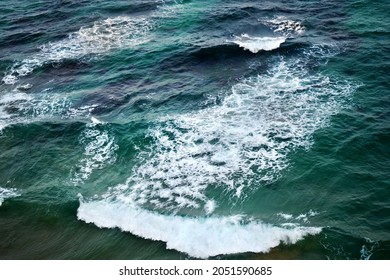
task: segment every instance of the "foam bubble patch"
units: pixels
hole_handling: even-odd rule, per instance
[[[21,92],[16,89],[11,92],[5,94],[0,97],[0,131],[11,125],[23,123],[24,124],[40,121],[59,121],[69,119],[78,119],[85,120],[89,118],[92,112],[97,106],[96,104],[86,105],[77,107],[71,100],[71,96],[78,93],[59,94],[47,90],[33,95]]]
[[[276,34],[281,34],[287,37],[293,37],[298,36],[304,33],[305,29],[303,25],[300,21],[295,21],[282,16],[280,16],[275,18],[266,20],[262,20],[265,24],[269,26]]]
[[[73,176],[72,181],[75,184],[80,184],[86,181],[90,177],[94,170],[103,168],[116,162],[116,152],[119,148],[115,141],[115,139],[109,132],[105,130],[102,131],[96,126],[100,123],[93,122],[87,125],[80,138],[80,142],[84,147],[84,152],[83,157],[80,161],[76,171]],[[98,120],[94,118],[93,119]]]
[[[297,226],[287,227],[280,227],[248,219],[242,216],[216,217],[203,217],[193,218],[158,214],[141,209],[132,205],[107,201],[92,201],[86,202],[81,199],[77,215],[79,219],[89,223],[93,223],[101,228],[113,228],[117,227],[124,231],[127,231],[144,238],[166,242],[168,249],[174,249],[197,258],[207,258],[211,256],[248,252],[266,252],[282,243],[289,244],[295,243],[308,235],[318,234],[322,228]]]
[[[15,189],[8,189],[0,187],[0,206],[1,206],[5,199],[16,197],[20,196],[20,193]]]
[[[125,203],[130,201],[151,209],[176,213],[185,208],[201,210],[205,213],[211,213],[218,207],[213,198],[206,195],[208,188],[217,189],[242,201],[252,189],[275,181],[289,164],[289,154],[297,149],[307,149],[311,146],[313,133],[329,124],[330,117],[337,113],[354,88],[350,83],[331,79],[320,74],[308,74],[300,61],[286,61],[282,59],[278,65],[265,74],[243,80],[232,86],[231,92],[221,104],[188,114],[176,115],[162,119],[160,124],[150,131],[150,135],[154,140],[154,144],[149,149],[140,150],[138,157],[139,164],[133,169],[126,183],[110,189],[106,195]]]
[[[31,73],[37,68],[47,64],[58,63],[64,60],[77,60],[90,55],[97,55],[106,53],[113,49],[122,48],[130,48],[148,41],[148,35],[154,24],[148,18],[140,17],[131,17],[119,16],[121,17],[110,18],[100,21],[95,22],[91,27],[83,27],[78,31],[69,35],[67,38],[60,41],[46,44],[39,47],[41,51],[34,55],[14,64],[2,80],[6,84],[15,84],[19,77],[25,76]]]
[[[277,214],[277,216],[287,221],[291,221],[308,223],[309,222],[309,218],[312,217],[317,216],[319,213],[312,210],[308,211],[310,212],[300,214],[296,216],[295,216],[291,214],[284,213],[282,212]]]
[[[56,63],[60,63],[65,60],[78,60],[99,55],[103,55],[115,49],[133,48],[147,42],[152,38],[151,31],[155,29],[161,19],[174,16],[184,9],[182,1],[161,1],[161,4],[155,12],[145,16],[120,16],[97,21],[91,26],[87,27],[82,27],[76,32],[70,34],[64,39],[56,42],[52,42],[39,46],[40,51],[33,55],[15,63],[2,79],[3,83],[10,85],[16,84],[20,77],[26,76],[30,74],[36,69],[45,65]]]

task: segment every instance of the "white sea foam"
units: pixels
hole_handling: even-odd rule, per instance
[[[93,122],[87,125],[80,138],[80,142],[84,147],[84,152],[83,157],[78,165],[77,170],[73,176],[72,181],[74,184],[78,184],[82,183],[89,178],[94,170],[103,168],[116,162],[116,152],[119,147],[118,146],[115,141],[115,139],[108,131],[99,129],[96,122]]]
[[[276,214],[286,220],[290,220],[293,219],[293,215],[291,214],[281,213]]]
[[[318,234],[322,228],[294,226],[286,227],[265,224],[260,221],[248,220],[241,216],[217,217],[203,217],[195,218],[175,216],[168,216],[147,211],[129,204],[117,203],[107,200],[86,202],[81,199],[77,215],[79,219],[88,223],[92,223],[102,228],[113,228],[117,227],[124,231],[128,231],[145,238],[167,242],[167,249],[173,249],[184,252],[193,257],[202,258],[223,254],[230,254],[244,252],[266,252],[282,243],[289,244],[294,243],[308,235]]]
[[[98,119],[94,117],[91,117],[91,120],[93,124],[102,124],[103,122]]]
[[[12,197],[16,197],[20,196],[20,194],[17,190],[12,188],[13,189],[7,189],[0,187],[0,206],[1,206],[5,199],[12,198]]]
[[[295,60],[280,59],[267,73],[242,80],[233,86],[222,103],[196,112],[164,117],[148,134],[155,142],[148,149],[140,148],[137,158],[138,163],[133,169],[129,178],[122,184],[112,187],[103,195],[88,201],[81,200],[78,215],[79,219],[103,227],[116,227],[142,237],[166,242],[168,247],[199,257],[250,251],[255,252],[265,252],[283,242],[295,242],[307,234],[319,233],[320,228],[302,227],[299,223],[308,223],[308,218],[318,213],[312,212],[296,216],[281,213],[279,216],[289,221],[276,226],[234,217],[217,217],[213,215],[218,206],[217,201],[224,200],[228,196],[241,201],[255,188],[274,181],[289,164],[288,157],[291,152],[300,148],[308,149],[312,143],[312,136],[315,131],[327,125],[331,116],[337,113],[348,95],[353,91],[354,86],[349,83],[318,74],[309,73],[305,67],[305,56]],[[200,218],[179,216],[187,213],[200,214]],[[226,197],[211,197],[215,190]],[[285,27],[288,33],[290,27]]]
[[[11,93],[7,93],[0,96],[0,106],[6,106],[6,105],[11,103],[15,103],[19,101],[28,101],[32,99],[29,95],[23,92],[17,91],[15,91]]]
[[[167,247],[188,253],[192,256],[200,257],[249,251],[264,252],[282,242],[294,242],[307,234],[318,233],[320,229],[303,227],[299,223],[306,223],[308,218],[317,214],[313,211],[296,216],[280,213],[281,218],[295,219],[277,226],[264,224],[260,221],[234,222],[235,217],[218,217],[212,216],[218,205],[210,194],[217,190],[224,195],[242,200],[255,188],[274,181],[289,164],[288,155],[298,148],[310,148],[314,131],[328,124],[330,116],[337,113],[346,98],[354,88],[351,84],[319,74],[308,73],[302,60],[285,61],[282,57],[274,68],[261,75],[243,80],[232,87],[231,91],[221,103],[196,112],[164,117],[157,126],[149,131],[155,142],[148,150],[139,150],[138,163],[125,183],[112,187],[102,196],[89,201],[81,201],[78,218],[101,227],[117,227],[142,237],[167,242]],[[203,213],[197,218],[179,216],[188,213]]]
[[[373,241],[368,238],[365,238],[367,244],[363,245],[360,251],[361,257],[360,255],[360,259],[365,260],[369,260],[375,251],[376,247],[378,246],[378,242]]]
[[[27,123],[52,117],[69,118],[73,117],[87,119],[90,115],[93,105],[80,108],[73,106],[70,96],[61,96],[43,93],[27,95],[22,91],[32,88],[32,84],[18,83],[21,77],[29,75],[38,68],[47,65],[60,63],[66,60],[81,60],[106,54],[115,49],[132,48],[149,41],[151,37],[151,30],[157,26],[159,19],[175,15],[180,9],[174,8],[181,5],[181,1],[160,1],[161,5],[156,11],[144,16],[121,16],[98,21],[87,27],[83,27],[76,32],[69,34],[65,39],[55,42],[50,42],[38,47],[39,51],[22,60],[15,62],[2,79],[3,84],[15,85],[9,93],[1,91],[0,110],[0,131],[7,126],[19,123]],[[24,100],[19,99],[23,95]]]
[[[67,38],[57,42],[50,43],[40,46],[40,52],[14,64],[2,80],[6,84],[15,84],[19,77],[28,75],[37,68],[47,64],[57,63],[66,60],[70,60],[79,59],[89,55],[93,55],[102,54],[116,48],[126,48],[133,47],[148,41],[148,34],[154,25],[148,18],[142,17],[132,17],[118,16],[120,17],[110,18],[100,21],[95,22],[92,27],[83,27],[78,31],[69,35]]]
[[[32,95],[22,92],[21,92],[16,89],[11,92],[5,94],[0,97],[0,131],[4,128],[11,125],[21,123],[25,124],[38,121],[73,119],[79,119],[84,121],[90,118],[92,111],[96,108],[96,104],[80,106],[80,107],[75,106],[71,100],[71,95],[76,93],[61,94],[50,92],[50,90],[45,91]]]
[[[221,104],[200,111],[164,118],[159,126],[149,131],[156,143],[147,150],[140,151],[138,158],[140,163],[133,171],[127,182],[111,189],[107,195],[124,202],[133,201],[151,208],[175,213],[184,208],[201,209],[210,214],[217,205],[205,194],[207,188],[217,188],[239,198],[254,186],[264,185],[275,180],[283,169],[288,166],[288,154],[298,148],[309,148],[312,142],[311,136],[318,129],[328,124],[330,116],[338,112],[342,101],[354,89],[349,83],[333,80],[321,75],[309,75],[299,63],[286,62],[282,60],[276,67],[265,74],[247,79],[233,86],[231,92]]]
[[[65,60],[79,60],[91,56],[104,54],[116,49],[132,48],[145,43],[151,39],[151,30],[155,28],[159,19],[173,16],[184,8],[180,1],[162,1],[157,11],[147,16],[120,16],[94,22],[92,26],[86,27],[82,27],[76,32],[69,34],[67,38],[56,42],[52,42],[39,46],[40,51],[33,55],[15,63],[2,79],[3,83],[11,85],[15,84],[19,78],[31,74],[35,69],[45,65],[56,63],[60,63]]]
[[[0,132],[9,125],[19,121],[20,119],[19,112],[24,109],[25,104],[31,101],[33,99],[29,95],[23,92],[16,91],[7,93],[0,95]]]
[[[37,67],[47,64],[59,62],[64,59],[79,59],[89,54],[100,54],[113,48],[124,47],[131,45],[135,45],[143,40],[141,35],[146,32],[148,22],[139,17],[134,19],[123,17],[110,18],[103,21],[95,22],[93,26],[89,28],[82,28],[77,32],[70,34],[67,39],[58,42],[50,43],[39,47],[40,51],[25,59],[14,64],[2,80],[7,84],[13,84],[17,82],[18,78],[29,74]],[[55,116],[63,118],[77,117],[81,117],[83,113],[89,113],[84,117],[88,118],[90,112],[93,108],[90,105],[79,108],[72,106],[71,97],[74,93],[64,93],[58,94],[51,92],[51,89],[46,89],[40,93],[34,93],[28,94],[24,91],[31,89],[33,85],[29,83],[20,83],[12,88],[8,87],[4,87],[5,90],[0,93],[0,130],[10,125],[18,123],[27,123]]]
[[[249,35],[245,33],[238,36],[234,36],[234,40],[230,41],[249,51],[253,53],[257,53],[262,50],[267,51],[278,49],[288,38],[292,38],[302,34],[304,31],[303,25],[299,22],[290,20],[284,17],[277,17],[277,18],[266,20],[261,20],[262,23],[266,25],[274,32],[275,36],[261,36]]]
[[[303,33],[305,29],[303,25],[300,21],[294,21],[285,17],[281,16],[275,18],[266,20],[260,20],[263,22],[269,26],[270,26],[273,31],[278,34],[281,34],[288,37],[293,37],[299,35]]]
[[[157,2],[161,3],[160,4],[157,13],[153,15],[156,18],[163,18],[163,19],[175,17],[179,14],[183,12],[188,12],[188,5],[185,0],[170,0],[172,1],[164,0],[158,0]],[[183,5],[183,4],[187,4],[187,5]]]
[[[253,53],[257,53],[262,50],[267,51],[273,50],[279,48],[281,44],[285,42],[286,38],[284,37],[254,37],[250,36],[247,34],[243,34],[240,36],[235,36],[235,38],[232,42],[239,45],[241,47],[252,52]]]
[[[277,215],[285,220],[291,220],[289,221],[295,220],[296,222],[301,221],[305,223],[307,223],[309,222],[309,218],[312,217],[317,216],[319,213],[312,210],[308,211],[310,212],[300,214],[296,216],[295,216],[291,214],[287,214],[282,212],[277,214]]]

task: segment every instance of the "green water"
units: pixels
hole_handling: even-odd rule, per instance
[[[62,3],[19,1],[15,3],[3,0],[0,8],[0,69],[3,74],[0,91],[0,259],[180,259],[197,258],[236,259],[388,259],[390,255],[389,231],[390,112],[389,107],[390,39],[387,1],[325,1],[244,1],[69,1]],[[279,47],[271,38],[284,38]]]

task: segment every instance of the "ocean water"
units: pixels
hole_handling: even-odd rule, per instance
[[[390,22],[388,18],[389,2],[361,0],[347,1],[249,1],[217,0],[51,1],[1,0],[0,8],[0,259],[378,259],[390,259]]]

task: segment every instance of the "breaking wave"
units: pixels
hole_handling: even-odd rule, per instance
[[[1,206],[5,199],[21,196],[20,195],[16,189],[9,189],[1,188],[0,186],[0,206]]]
[[[261,23],[269,27],[274,34],[274,36],[269,36],[249,35],[246,33],[244,33],[239,36],[234,36],[234,38],[231,42],[235,43],[244,49],[249,51],[253,53],[257,53],[262,50],[267,51],[278,49],[288,38],[292,38],[302,34],[304,31],[304,27],[300,22],[287,19],[283,17],[279,17],[274,19],[266,20],[261,21]]]
[[[280,57],[278,62],[267,73],[244,79],[232,86],[231,90],[221,103],[196,112],[166,117],[160,120],[160,124],[149,131],[154,143],[147,149],[140,150],[137,158],[139,163],[132,171],[126,182],[111,188],[103,195],[87,201],[81,200],[78,216],[81,220],[103,227],[118,227],[141,237],[167,242],[167,246],[196,257],[206,257],[222,254],[245,252],[265,252],[281,243],[293,243],[309,234],[317,234],[321,229],[299,225],[308,222],[309,217],[317,215],[314,210],[296,217],[281,213],[277,216],[286,220],[293,219],[293,222],[279,221],[278,225],[265,224],[257,220],[242,220],[234,216],[220,217],[215,214],[221,197],[212,197],[209,193],[218,193],[226,198],[243,201],[252,190],[275,181],[289,164],[289,154],[300,148],[307,149],[311,146],[313,133],[329,124],[329,118],[341,109],[356,86],[347,81],[342,81],[320,74],[309,73],[305,66],[305,59],[288,59]],[[189,212],[199,216],[188,216]]]
[[[268,51],[276,49],[280,47],[280,45],[286,41],[286,38],[282,37],[254,37],[250,36],[247,34],[243,34],[240,36],[236,36],[233,42],[237,44],[241,47],[252,52],[253,53],[257,53],[262,50]]]
[[[141,164],[132,171],[132,175],[125,184],[111,190],[111,195],[119,197],[127,196],[141,205],[145,204],[154,209],[170,210],[176,212],[183,208],[204,209],[206,213],[212,212],[216,205],[213,199],[206,196],[205,192],[208,187],[219,188],[234,194],[238,199],[242,194],[244,189],[254,185],[263,185],[274,181],[288,165],[288,154],[298,148],[308,148],[311,144],[311,136],[315,131],[328,124],[329,118],[338,111],[344,98],[354,89],[353,85],[341,82],[319,74],[311,76],[296,64],[290,64],[282,60],[277,66],[266,74],[244,80],[232,87],[231,92],[221,104],[197,112],[174,116],[163,121],[158,127],[151,130],[150,134],[156,142],[148,151],[141,151],[138,158]]]
[[[322,228],[314,227],[290,226],[274,226],[240,216],[194,218],[175,216],[168,216],[151,212],[128,204],[120,203],[114,203],[108,200],[98,201],[85,201],[81,197],[77,217],[87,223],[92,223],[102,228],[113,228],[117,227],[122,230],[131,232],[136,235],[153,240],[164,241],[167,245],[167,249],[173,249],[184,252],[193,257],[200,258],[205,258],[222,254],[230,254],[242,252],[267,252],[281,243],[292,244],[309,235],[318,234]]]

